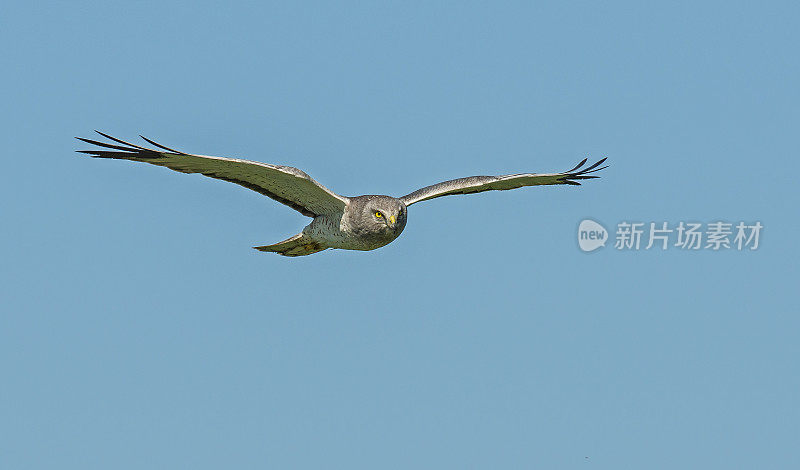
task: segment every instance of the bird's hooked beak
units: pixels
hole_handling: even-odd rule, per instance
[[[390,228],[395,228],[396,222],[397,220],[395,215],[393,215],[388,218]]]

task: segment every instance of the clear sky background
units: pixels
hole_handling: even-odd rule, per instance
[[[526,468],[800,468],[800,418],[797,185],[799,104],[798,7],[792,2],[369,2],[196,2],[9,2],[0,7],[3,168],[0,189],[0,247],[0,469]],[[97,160],[74,153],[95,128],[129,140],[140,133],[179,150],[298,166],[339,194],[403,194],[436,181],[470,175],[567,170],[583,157],[608,157],[612,166],[582,187],[543,187],[438,199],[412,206],[406,231],[393,244],[373,252],[331,251],[296,259],[256,252],[251,246],[276,242],[299,232],[309,219],[271,200],[232,184],[129,162]],[[620,221],[761,222],[764,227],[757,251],[616,251],[610,245],[588,255],[577,248],[576,226],[587,216],[613,230]]]

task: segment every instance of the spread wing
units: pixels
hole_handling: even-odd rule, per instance
[[[599,167],[607,160],[604,158],[585,168],[581,169],[587,161],[587,159],[582,160],[577,166],[565,172],[548,174],[518,174],[498,176],[474,176],[446,181],[422,188],[400,198],[406,205],[410,205],[422,201],[448,195],[467,194],[493,190],[506,190],[519,188],[524,186],[565,184],[574,185],[580,185],[579,180],[599,178],[591,174],[608,167],[607,166]]]
[[[122,145],[116,145],[83,138],[76,138],[82,141],[103,148],[77,151],[99,158],[123,159],[148,163],[169,168],[184,173],[198,173],[210,177],[234,183],[255,191],[284,204],[310,217],[323,214],[329,214],[343,211],[349,199],[333,193],[304,172],[296,168],[237,159],[188,154],[165,147],[141,136],[146,141],[162,150],[155,150],[135,145],[96,131],[100,135]]]

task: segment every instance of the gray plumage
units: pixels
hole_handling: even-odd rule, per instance
[[[276,244],[255,247],[258,251],[273,252],[286,256],[303,256],[331,248],[358,250],[372,250],[389,244],[402,233],[407,221],[407,207],[415,203],[447,195],[467,194],[493,190],[507,190],[525,186],[565,184],[580,185],[579,181],[598,177],[592,174],[607,167],[600,167],[605,158],[585,168],[586,159],[567,172],[547,174],[519,174],[499,176],[476,176],[451,180],[425,187],[399,198],[382,195],[369,195],[346,197],[334,193],[297,168],[236,159],[189,154],[166,147],[141,136],[146,141],[162,150],[154,150],[127,142],[96,131],[119,145],[81,138],[77,139],[104,149],[77,151],[93,157],[132,160],[165,167],[184,173],[196,173],[241,185],[282,203],[313,219],[299,234]]]

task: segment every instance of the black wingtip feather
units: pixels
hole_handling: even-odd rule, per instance
[[[141,146],[127,142],[109,135],[102,132],[98,130],[95,130],[95,132],[102,136],[111,140],[128,146],[134,148],[147,151],[151,151],[151,150]]]
[[[572,180],[576,180],[591,179],[600,178],[599,176],[591,175],[578,175],[574,176],[571,176],[566,179]]]
[[[597,167],[606,161],[607,157],[602,159],[585,169],[580,172],[582,173],[586,173],[590,172]]]
[[[562,184],[577,185],[581,184],[576,180],[583,180],[599,178],[601,176],[591,175],[589,173],[594,173],[609,167],[609,165],[600,167],[600,165],[607,161],[607,157],[605,157],[587,167],[582,169],[581,168],[588,159],[585,159],[577,166],[571,170],[564,172],[559,180]]]
[[[106,143],[84,138],[77,138],[80,140],[87,143],[101,147],[131,152],[136,152],[136,149],[132,149],[129,147],[124,147]]]
[[[588,160],[588,158],[585,158],[580,162],[573,168],[565,172],[566,173],[571,173],[583,166]]]
[[[147,138],[142,135],[139,135],[140,137],[149,143],[158,147],[165,150],[181,155],[189,155],[185,153],[180,151],[175,150],[157,143]]]
[[[594,169],[591,171],[585,172],[588,173],[592,173],[597,172],[609,167],[611,165],[608,165]]]
[[[125,145],[122,146],[90,139],[79,137],[74,138],[86,143],[107,149],[118,150],[118,152],[111,152],[103,150],[97,150],[77,151],[95,157],[125,159],[149,159],[161,157],[165,154],[162,151],[144,147],[116,138],[95,129],[96,133],[117,143]],[[143,139],[160,148],[179,155],[189,155],[156,143],[142,136]]]

